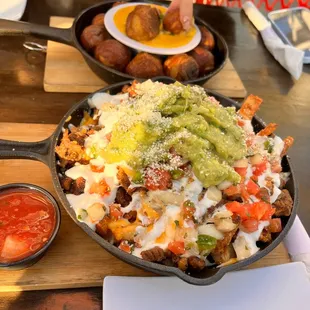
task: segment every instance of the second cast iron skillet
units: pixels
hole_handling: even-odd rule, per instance
[[[70,45],[78,49],[84,58],[91,70],[103,80],[110,84],[133,79],[134,77],[111,68],[104,65],[98,61],[84,49],[79,40],[79,39],[84,28],[91,24],[93,17],[100,13],[108,11],[112,6],[115,1],[106,1],[106,2],[93,5],[80,13],[74,20],[72,27],[67,29],[56,28],[42,25],[0,19],[0,35],[32,35],[37,37]],[[220,71],[223,67],[228,57],[228,48],[224,38],[205,22],[202,19],[194,17],[197,24],[206,26],[213,34],[215,39],[216,45],[213,52],[215,57],[215,68],[209,73],[202,77],[193,80],[185,81],[188,83],[198,84],[202,85],[209,79]],[[154,3],[160,5],[166,5],[165,3],[143,0],[139,0],[139,2]]]
[[[290,178],[286,186],[294,201],[293,209],[290,216],[282,218],[283,229],[269,245],[264,244],[258,252],[249,258],[232,265],[220,268],[216,268],[210,269],[206,268],[201,272],[187,274],[175,267],[171,267],[145,261],[130,254],[124,252],[108,242],[92,230],[85,224],[78,221],[75,212],[71,207],[63,191],[59,181],[59,168],[56,163],[57,159],[55,152],[55,147],[60,143],[63,132],[63,128],[68,128],[69,122],[67,121],[70,117],[70,123],[78,127],[82,119],[84,110],[89,110],[88,99],[94,95],[94,93],[85,98],[80,102],[74,105],[65,115],[57,127],[53,135],[44,141],[29,143],[12,141],[0,140],[0,159],[13,159],[22,158],[36,160],[43,162],[50,168],[53,182],[56,192],[61,203],[76,224],[80,226],[86,233],[106,250],[113,255],[126,262],[137,267],[162,275],[175,275],[181,279],[191,284],[198,285],[209,285],[216,282],[222,278],[225,273],[242,268],[262,258],[275,248],[283,239],[292,225],[296,216],[298,201],[297,185],[289,157],[285,156],[282,161],[283,171],[290,172]],[[230,106],[241,107],[236,102],[224,96],[206,89],[207,93],[213,96],[224,106]],[[106,87],[96,92],[107,92],[114,94],[120,92],[123,86],[129,83],[128,81]],[[263,121],[257,117],[254,117],[253,124],[256,132],[260,130],[265,126]],[[167,84],[173,83],[174,79],[167,78],[155,79]],[[33,135],[37,134],[34,131]]]

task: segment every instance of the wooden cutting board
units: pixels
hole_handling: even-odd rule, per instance
[[[62,215],[61,228],[56,238],[46,254],[40,261],[33,266],[24,270],[16,271],[8,271],[0,270],[0,292],[9,291],[50,289],[101,286],[104,277],[108,275],[129,276],[151,276],[152,274],[131,266],[112,256],[103,249],[75,224],[63,208],[61,207]],[[50,173],[48,168],[43,163],[26,160],[0,160],[0,185],[17,182],[24,182],[36,184],[46,189],[52,193],[56,199],[57,197],[53,187]],[[38,141],[48,137],[55,130],[55,125],[36,124],[0,123],[0,139],[6,139],[24,141]],[[249,267],[254,268],[282,264],[290,262],[286,249],[281,243],[277,248],[268,255]]]
[[[91,71],[78,50],[72,47],[62,44],[56,42],[48,41],[46,62],[44,76],[44,90],[48,92],[70,92],[91,93],[107,85],[107,83],[99,78]],[[218,92],[226,96],[236,98],[244,98],[246,95],[246,91],[240,78],[229,58],[224,68],[215,76],[211,80],[207,81],[204,87]],[[54,27],[65,28],[69,28],[73,22],[73,18],[51,16],[50,21],[50,25]]]

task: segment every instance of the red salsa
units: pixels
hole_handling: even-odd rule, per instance
[[[17,189],[15,190],[10,190],[0,193],[0,263],[8,263],[20,260],[31,255],[39,250],[47,243],[53,232],[56,222],[56,215],[55,210],[51,202],[42,194],[36,191],[29,189]]]

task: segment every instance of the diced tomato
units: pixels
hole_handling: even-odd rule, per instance
[[[105,135],[107,136],[105,136],[108,141],[110,142],[112,137],[112,132],[109,133]]]
[[[165,190],[171,187],[172,185],[172,178],[170,172],[162,169],[152,168],[148,168],[146,172],[145,183],[146,188],[150,190]]]
[[[168,249],[173,253],[176,255],[180,255],[185,253],[185,249],[184,242],[182,241],[173,241],[168,244]]]
[[[247,233],[251,233],[257,231],[258,227],[258,221],[256,219],[250,218],[248,219],[243,221],[240,226],[240,230],[245,232]]]
[[[273,215],[275,212],[275,208],[273,208],[270,204],[270,207],[261,218],[262,221],[266,221],[270,220]]]
[[[254,181],[250,179],[247,184],[246,187],[247,192],[251,195],[255,195],[259,192],[260,188]]]
[[[229,187],[224,190],[224,194],[228,196],[232,196],[241,194],[241,191],[239,186],[233,186],[233,185]]]
[[[113,204],[110,207],[110,215],[115,218],[118,219],[123,216],[123,214],[119,207],[117,205]]]
[[[232,201],[234,202],[230,202],[226,203],[226,208],[230,211],[234,213],[236,213],[236,210],[240,210],[239,209],[241,205],[242,204],[236,201]]]
[[[238,120],[237,122],[240,127],[243,127],[245,123],[243,120],[239,119]]]
[[[234,167],[234,169],[241,177],[245,177],[247,172],[247,167]]]
[[[131,248],[127,241],[122,241],[119,246],[119,250],[120,249],[125,252],[127,253],[131,253]]]
[[[269,210],[270,210],[271,206],[270,204],[262,201],[258,202],[256,202],[250,205],[252,206],[249,208],[249,212],[251,217],[256,219],[257,220],[261,220],[265,213]]]
[[[192,202],[188,200],[183,203],[183,215],[184,219],[192,219],[196,210],[194,203],[192,203]]]
[[[248,193],[244,184],[240,184],[241,195],[242,199],[244,202],[248,202],[250,199],[250,194]]]
[[[1,256],[5,258],[10,260],[14,260],[22,256],[28,252],[29,252],[30,245],[26,243],[27,242],[20,237],[21,236],[15,235],[8,235],[5,240],[3,245],[2,252],[0,252]]]
[[[226,208],[233,213],[234,213],[240,216],[241,220],[244,220],[249,218],[250,216],[247,209],[247,205],[234,201],[232,202],[226,203]]]
[[[282,226],[281,219],[279,218],[274,218],[270,220],[270,224],[268,228],[268,230],[272,233],[278,233],[282,231]]]
[[[99,194],[102,196],[103,196],[109,193],[110,192],[110,188],[109,186],[103,178],[99,183],[93,183],[90,188],[89,193],[92,194],[94,193]]]
[[[250,218],[252,218],[259,221],[260,220],[269,220],[268,216],[270,216],[271,212],[270,210],[272,209],[271,205],[267,203],[262,201],[249,204],[246,203],[244,204],[235,201],[226,204],[226,208],[233,213],[237,214],[240,216],[241,220],[246,220]]]
[[[258,181],[258,176],[254,175],[252,175],[251,178],[256,184]]]
[[[265,160],[260,163],[255,165],[253,165],[254,170],[253,168],[253,173],[255,176],[259,176],[263,174],[267,168],[267,161]]]
[[[104,165],[100,166],[98,166],[90,164],[91,171],[94,172],[100,173],[104,172],[105,167]]]

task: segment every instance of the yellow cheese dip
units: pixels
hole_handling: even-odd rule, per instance
[[[180,34],[174,35],[168,32],[163,31],[161,24],[161,30],[158,36],[153,39],[149,41],[140,41],[145,45],[157,48],[174,48],[183,46],[189,43],[193,38],[196,33],[196,28],[192,27],[188,32],[183,31]],[[135,6],[129,6],[122,8],[117,11],[114,16],[114,22],[118,30],[122,33],[126,35],[126,23],[128,15],[135,9]],[[153,7],[157,7],[163,15],[168,10],[164,7],[152,5]]]

